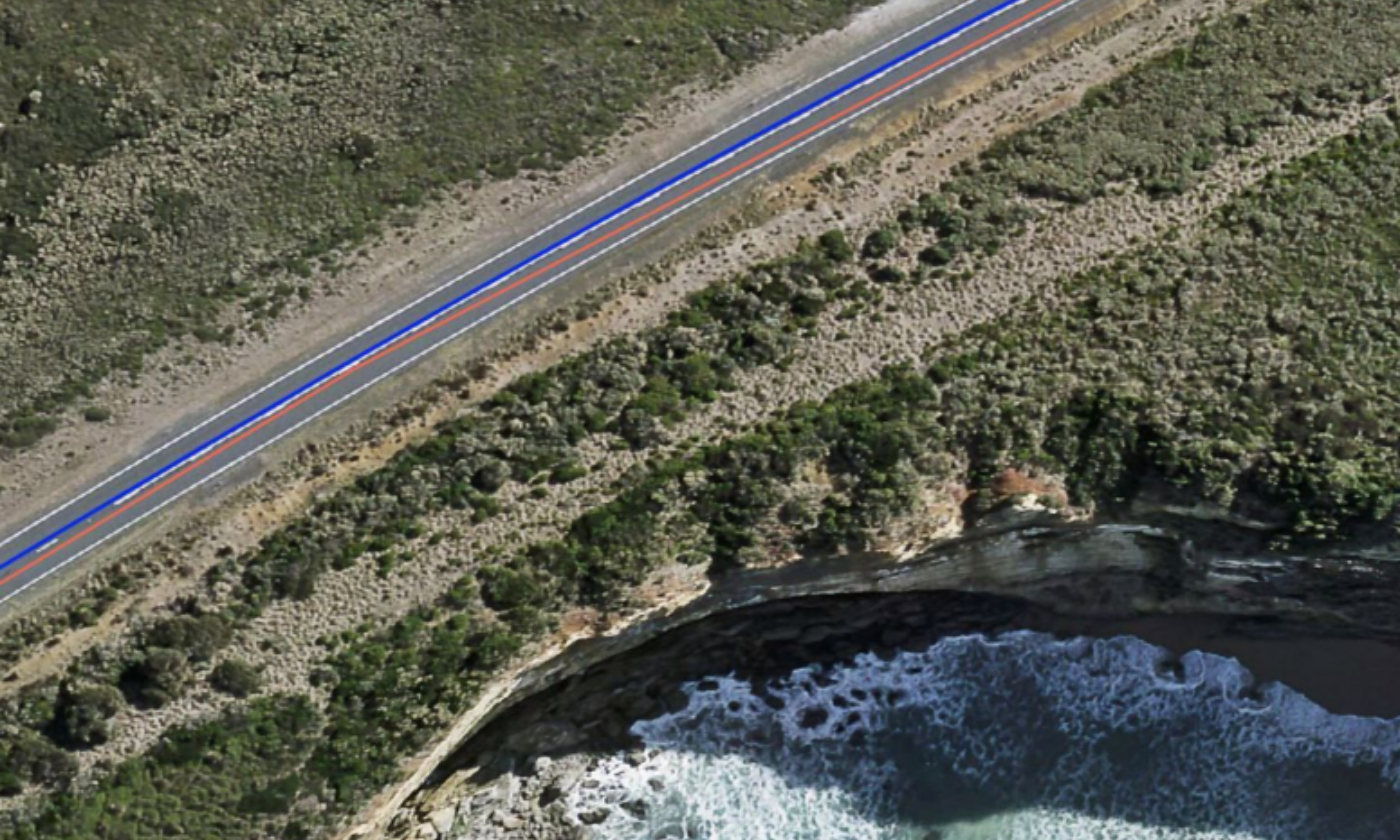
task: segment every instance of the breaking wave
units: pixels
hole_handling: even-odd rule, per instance
[[[643,754],[606,758],[569,797],[570,814],[604,840],[934,840],[1378,840],[1396,837],[1400,820],[1400,722],[1334,715],[1280,684],[1257,685],[1235,660],[1198,652],[1180,658],[1134,638],[1059,640],[1043,634],[1020,632],[995,637],[969,636],[944,639],[923,652],[902,652],[887,660],[868,653],[843,666],[803,668],[761,687],[726,676],[686,685],[686,708],[633,726],[646,746]]]

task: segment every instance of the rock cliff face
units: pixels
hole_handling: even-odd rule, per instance
[[[411,791],[390,822],[389,835],[423,837],[564,836],[569,830],[549,806],[580,770],[580,756],[631,748],[630,724],[683,704],[680,684],[720,672],[760,678],[807,664],[845,660],[861,652],[924,648],[950,634],[1029,629],[1088,635],[1135,633],[1163,645],[1209,646],[1214,639],[1246,644],[1225,649],[1250,664],[1247,643],[1262,640],[1323,640],[1400,646],[1400,551],[1383,540],[1324,553],[1289,555],[1268,552],[1265,533],[1247,523],[1225,521],[1201,511],[1144,510],[1138,522],[1071,522],[1051,514],[1007,505],[961,537],[912,552],[812,558],[780,567],[731,574],[668,611],[656,612],[607,634],[577,641],[518,675],[507,690],[489,692],[439,752],[446,757]]]

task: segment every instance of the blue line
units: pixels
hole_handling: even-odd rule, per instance
[[[135,493],[247,427],[253,424],[407,334],[423,326],[520,270],[557,251],[720,160],[776,132],[869,81],[915,58],[1005,10],[1027,0],[1006,0],[991,9],[919,45],[741,140],[666,181],[602,217],[538,251],[443,305],[285,396],[277,402],[249,417],[134,484],[114,495],[0,563],[2,571],[122,499]]]

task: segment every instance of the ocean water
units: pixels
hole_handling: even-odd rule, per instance
[[[845,666],[801,669],[759,688],[725,676],[687,685],[688,707],[633,727],[646,746],[643,755],[605,759],[567,799],[571,814],[603,840],[1108,840],[1391,840],[1400,839],[1400,721],[1331,715],[1301,695],[1277,684],[1259,687],[1236,661],[1200,652],[1177,658],[1134,638],[1064,640],[1022,631],[996,637],[970,636],[945,639],[923,652],[904,652],[888,661],[866,654]]]

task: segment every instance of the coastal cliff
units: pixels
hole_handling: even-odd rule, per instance
[[[443,756],[388,821],[388,837],[426,837],[476,802],[478,812],[470,836],[534,836],[510,832],[547,824],[565,836],[574,829],[548,808],[569,784],[579,782],[578,758],[635,748],[632,724],[685,706],[682,684],[725,672],[756,681],[806,666],[843,662],[866,650],[885,656],[924,649],[940,639],[967,634],[1029,630],[1100,637],[1130,634],[1178,652],[1211,648],[1236,657],[1261,681],[1283,680],[1335,712],[1400,714],[1400,696],[1380,675],[1339,683],[1320,666],[1316,652],[1344,654],[1359,669],[1400,663],[1400,555],[1395,544],[1379,540],[1324,552],[1288,554],[1269,551],[1258,523],[1232,521],[1209,510],[1139,506],[1140,521],[1082,521],[1041,509],[1028,497],[1009,498],[962,535],[903,552],[809,558],[775,567],[738,571],[598,635],[577,639],[508,678],[509,690],[488,690],[439,749]],[[1288,646],[1303,655],[1278,656]]]

